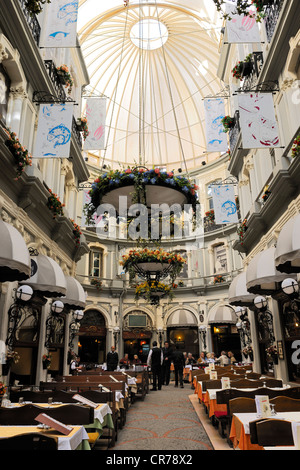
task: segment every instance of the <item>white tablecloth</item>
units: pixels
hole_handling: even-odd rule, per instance
[[[101,424],[104,422],[104,419],[107,414],[112,414],[112,412],[108,404],[102,404],[100,405],[94,409],[94,418],[99,420]]]
[[[221,391],[223,390],[221,389],[209,389],[207,390],[210,399],[216,399],[216,392]],[[248,391],[253,391],[257,390],[257,386],[256,388],[243,388],[237,389],[233,387],[229,388],[235,390],[250,392]],[[283,386],[285,387],[276,388],[266,387],[270,390],[283,390],[290,387],[291,386]],[[263,388],[262,386],[261,388]]]

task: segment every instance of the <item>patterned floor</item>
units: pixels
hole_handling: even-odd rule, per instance
[[[113,450],[214,450],[209,438],[197,415],[189,397],[193,392],[189,384],[185,384],[183,389],[175,387],[171,382],[168,386],[163,386],[161,391],[150,391],[144,401],[138,399],[130,408],[127,414],[127,419],[125,427],[119,431],[118,440]]]

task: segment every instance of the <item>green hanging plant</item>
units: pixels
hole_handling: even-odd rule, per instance
[[[44,5],[46,3],[51,3],[51,0],[26,0],[25,2],[25,6],[31,16],[36,15],[42,12],[43,8],[42,5]]]

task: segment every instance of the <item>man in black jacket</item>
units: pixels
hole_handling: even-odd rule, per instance
[[[115,348],[113,345],[111,348],[111,352],[108,352],[107,357],[106,364],[107,362],[107,370],[109,371],[113,371],[118,368],[117,367],[119,362],[118,354],[115,350]]]
[[[176,349],[175,350],[172,354],[172,360],[174,365],[175,379],[175,387],[178,387],[178,380],[179,380],[181,388],[184,388],[183,381],[183,371],[185,363],[183,354],[179,349],[178,345],[176,345]]]
[[[170,379],[170,378],[171,356],[172,352],[167,341],[165,341],[164,346],[164,348],[162,348],[163,356],[162,375],[162,384],[165,385],[169,385]]]
[[[161,349],[157,347],[157,343],[155,340],[153,343],[153,347],[149,352],[147,360],[147,364],[150,368],[151,367],[153,379],[153,386],[152,390],[161,390],[162,380],[162,372],[163,354]]]

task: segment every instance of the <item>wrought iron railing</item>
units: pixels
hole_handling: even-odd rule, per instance
[[[82,148],[82,135],[78,125],[74,116],[73,115],[72,130],[72,131],[78,144],[80,148],[81,150]]]
[[[26,1],[24,0],[19,0],[22,10],[27,21],[27,23],[31,31],[33,37],[37,45],[39,45],[40,38],[41,32],[41,28],[37,18],[35,14],[30,14],[26,6]]]
[[[66,94],[55,65],[53,61],[51,60],[45,60],[44,63],[53,85],[55,92],[56,97],[63,102],[64,101],[66,100]]]
[[[235,121],[233,128],[232,127],[229,131],[229,136],[230,150],[232,156],[238,142],[239,137],[241,128],[240,130],[239,116],[239,112],[238,109],[235,113],[234,117]]]
[[[263,66],[264,60],[263,56],[263,52],[253,52],[252,54],[251,63],[251,71],[249,75],[245,77],[243,85],[243,90],[252,89],[257,84],[259,76]]]
[[[266,29],[266,31],[268,42],[271,42],[273,36],[277,25],[279,16],[284,2],[286,0],[273,0],[272,2],[270,1],[265,7],[265,16],[264,20]]]

